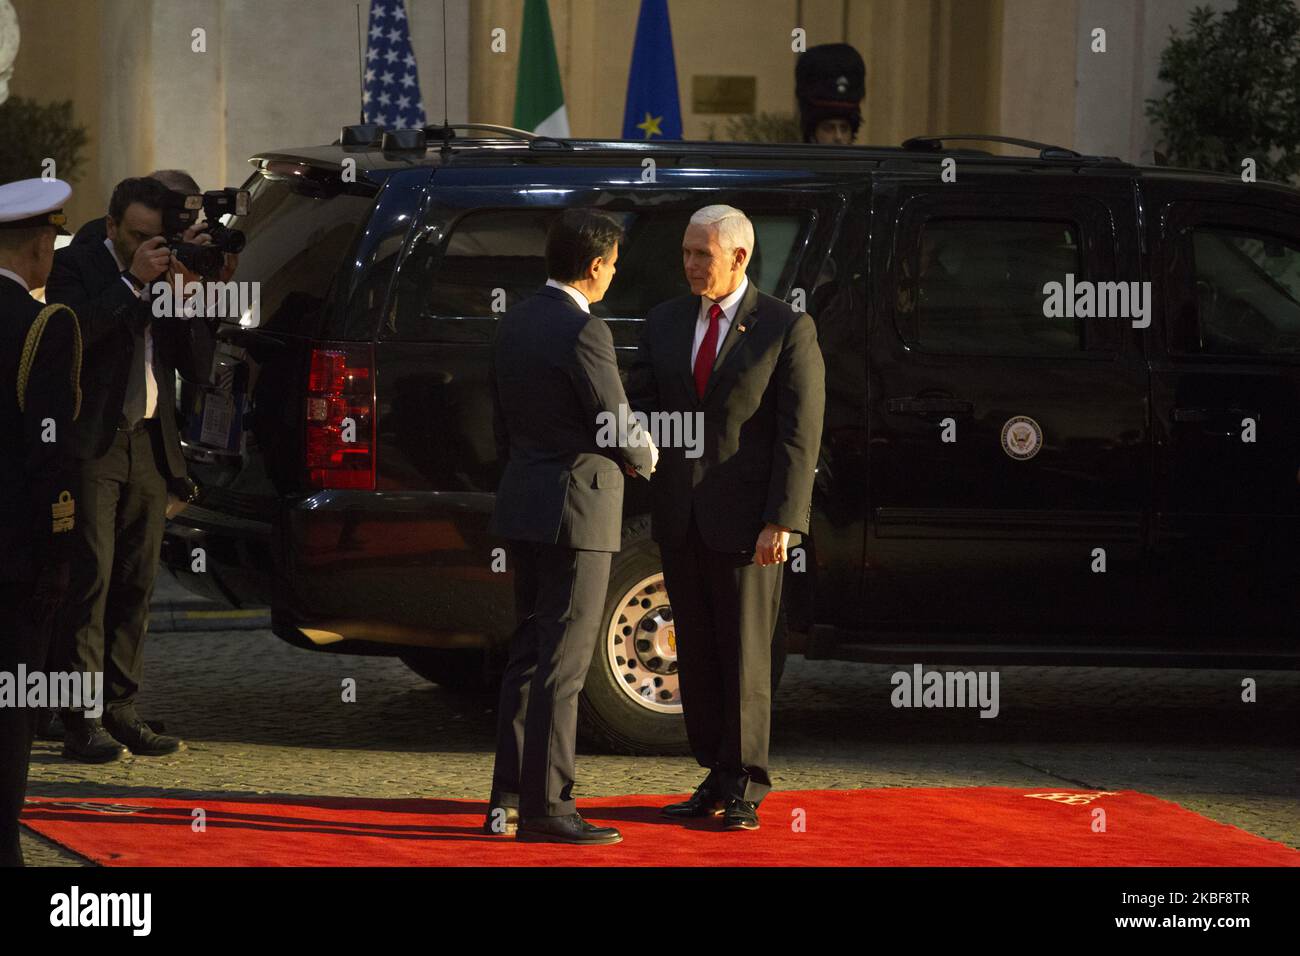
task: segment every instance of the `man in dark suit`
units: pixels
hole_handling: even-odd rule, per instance
[[[83,406],[74,432],[81,520],[77,523],[77,550],[63,647],[72,670],[103,671],[107,696],[102,722],[74,713],[65,714],[64,757],[90,762],[118,760],[125,748],[138,755],[157,756],[183,749],[181,740],[156,733],[136,713],[150,600],[160,555],[169,481],[186,477],[175,414],[174,373],[200,383],[209,380],[215,338],[205,319],[181,316],[182,308],[155,310],[150,303],[150,284],[177,271],[188,281],[198,280],[171,257],[163,236],[162,211],[167,199],[167,188],[154,179],[134,178],[117,184],[110,201],[105,242],[69,246],[56,253],[46,298],[69,305],[79,317],[86,352],[81,375]]]
[[[497,747],[488,815],[483,828],[490,833],[515,832],[520,841],[605,844],[622,840],[616,828],[592,826],[577,813],[573,796],[577,700],[597,642],[612,555],[621,546],[623,471],[648,477],[654,465],[653,444],[632,418],[619,376],[611,333],[603,320],[590,314],[589,304],[602,299],[615,271],[621,229],[613,219],[595,212],[573,208],[558,215],[547,236],[546,255],[549,282],[535,295],[507,311],[500,320],[493,346],[492,372],[496,438],[505,467],[497,492],[491,531],[506,539],[515,577],[517,627],[500,693]],[[601,432],[627,436],[622,447],[602,447]]]
[[[196,181],[186,171],[173,169],[161,169],[150,173],[148,178],[156,180],[171,190],[188,195],[199,195],[202,191]],[[102,245],[107,238],[107,215],[88,221],[78,228],[68,245]],[[65,730],[57,715],[53,711],[44,710],[38,715],[36,736],[41,739],[63,739]]]
[[[29,689],[17,677],[20,667],[29,673],[44,672],[55,613],[68,588],[72,531],[77,517],[73,489],[72,430],[76,409],[77,322],[67,308],[43,307],[29,292],[44,286],[54,255],[54,238],[64,220],[60,210],[72,191],[64,181],[32,179],[0,186],[0,456],[5,464],[0,470],[0,673],[14,681],[21,696]],[[23,805],[36,709],[24,700],[0,707],[0,866],[22,866],[18,819]]]
[[[703,453],[688,459],[683,448],[665,447],[652,486],[652,536],[660,546],[667,590],[672,603],[684,714],[692,753],[709,774],[690,799],[663,809],[670,818],[721,815],[726,829],[757,829],[757,806],[771,787],[768,767],[771,655],[783,567],[788,551],[809,528],[812,489],[824,412],[824,367],[812,318],[759,291],[744,275],[754,248],[753,228],[745,214],[731,206],[707,206],[693,215],[683,241],[684,269],[693,293],[650,310],[628,386],[636,410],[702,416]]]

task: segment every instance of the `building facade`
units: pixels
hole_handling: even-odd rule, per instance
[[[1171,27],[1183,27],[1196,0],[708,0],[669,0],[685,136],[723,135],[728,115],[707,111],[718,103],[701,94],[721,77],[752,90],[750,109],[770,113],[793,112],[795,55],[791,32],[801,27],[807,44],[849,41],[864,55],[869,75],[860,142],[895,144],[914,134],[979,132],[1023,137],[1149,163],[1157,136],[1145,119],[1144,100],[1159,93],[1156,70]],[[330,141],[360,114],[356,0],[11,0],[22,32],[9,88],[14,96],[73,100],[75,117],[90,130],[90,164],[70,207],[74,222],[101,214],[114,182],[159,167],[185,167],[207,188],[242,182],[248,155],[266,148]],[[428,120],[465,121],[512,124],[523,0],[444,0],[438,0],[405,0]],[[571,133],[582,138],[620,135],[639,0],[549,0]],[[1104,51],[1098,50],[1096,30],[1104,30]]]

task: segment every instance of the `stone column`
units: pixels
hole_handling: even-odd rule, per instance
[[[12,76],[14,61],[17,55],[20,39],[20,32],[16,13],[9,0],[0,0],[0,104],[9,97],[9,81]]]

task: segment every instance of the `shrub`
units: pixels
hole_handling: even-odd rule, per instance
[[[1162,97],[1147,100],[1146,115],[1161,130],[1167,160],[1176,165],[1240,174],[1243,159],[1254,158],[1258,177],[1290,182],[1300,171],[1300,13],[1292,0],[1240,0],[1235,8],[1217,13],[1207,6],[1193,9],[1185,36],[1171,28],[1171,40],[1161,56],[1158,78],[1171,86]]]
[[[5,146],[0,152],[0,182],[40,177],[44,171],[43,162],[49,157],[55,161],[54,176],[71,183],[79,179],[85,165],[84,148],[88,140],[87,129],[72,122],[72,101],[42,104],[30,99],[11,97],[0,105],[0,142]]]

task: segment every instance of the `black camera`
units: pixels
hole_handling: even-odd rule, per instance
[[[179,262],[192,272],[206,279],[217,279],[224,264],[224,253],[238,254],[245,246],[245,233],[221,224],[217,219],[227,213],[243,217],[248,213],[250,197],[247,190],[228,187],[199,194],[187,194],[170,190],[163,209],[163,227],[168,247]],[[208,225],[207,235],[212,239],[210,244],[198,244],[183,241],[183,235],[197,220],[201,210]]]

